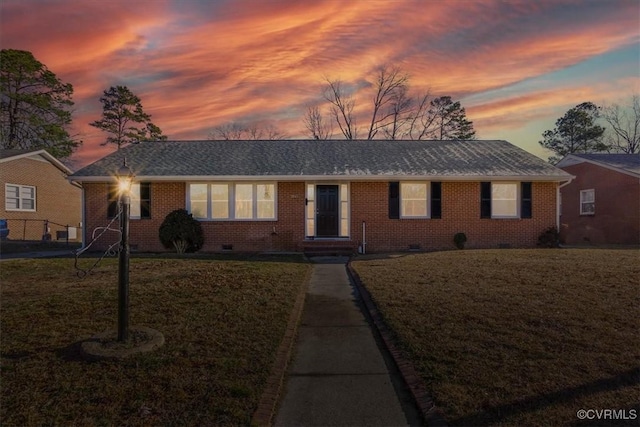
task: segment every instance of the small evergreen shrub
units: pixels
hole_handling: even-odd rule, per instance
[[[455,246],[459,249],[464,249],[465,244],[467,241],[467,237],[465,233],[459,232],[454,235],[453,239]]]
[[[165,218],[159,229],[159,238],[164,247],[169,249],[173,247],[179,255],[187,252],[194,252],[199,250],[202,246],[204,242],[204,236],[200,222],[195,219],[185,209],[178,209],[168,214]]]
[[[560,240],[559,233],[556,227],[554,226],[548,228],[541,233],[538,238],[537,246],[545,248],[557,248],[560,244]]]

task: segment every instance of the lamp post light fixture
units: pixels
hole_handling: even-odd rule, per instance
[[[120,224],[121,238],[119,256],[118,283],[118,342],[126,342],[129,338],[129,260],[130,256],[129,235],[130,194],[131,186],[134,175],[127,163],[125,158],[123,164],[117,171],[116,176],[119,192],[119,202],[121,209]]]

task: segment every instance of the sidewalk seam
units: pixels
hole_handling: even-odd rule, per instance
[[[299,290],[293,307],[281,342],[276,353],[276,357],[274,362],[264,390],[251,420],[251,426],[271,426],[273,417],[281,394],[287,370],[298,329],[310,280],[313,273],[313,265],[311,265]]]
[[[370,294],[361,281],[359,276],[349,261],[347,264],[347,270],[362,299],[363,303],[369,314],[385,346],[392,358],[421,413],[425,423],[430,426],[446,426],[448,425],[435,405],[433,400],[429,394],[423,380],[421,379],[412,363],[405,357],[399,349],[393,336],[384,321],[381,314],[372,299]]]

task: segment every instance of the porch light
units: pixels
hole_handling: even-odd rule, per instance
[[[118,169],[116,173],[116,177],[118,184],[119,194],[129,193],[132,183],[134,175],[130,167],[128,166],[125,158],[122,166]]]
[[[130,190],[134,175],[131,169],[127,164],[125,158],[123,164],[116,173],[116,178],[118,182],[119,192],[119,203],[121,207],[120,225],[121,237],[119,256],[118,281],[118,342],[126,342],[129,338],[129,260],[130,256],[129,237],[130,194]]]

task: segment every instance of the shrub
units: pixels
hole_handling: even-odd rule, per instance
[[[555,248],[559,247],[560,242],[559,233],[556,227],[554,226],[548,228],[539,235],[538,239],[537,246],[547,248]]]
[[[455,245],[458,249],[464,249],[465,243],[467,242],[467,238],[465,233],[461,232],[454,234],[453,240]]]
[[[176,252],[180,254],[187,252],[194,252],[200,249],[204,242],[204,237],[201,224],[195,219],[185,209],[178,209],[168,214],[165,218],[159,229],[159,238],[165,248],[175,248]]]

